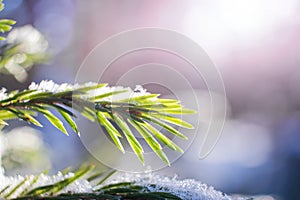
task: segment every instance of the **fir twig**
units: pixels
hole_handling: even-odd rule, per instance
[[[191,114],[196,112],[185,108],[177,100],[169,99],[160,99],[158,94],[151,94],[147,92],[134,92],[129,88],[118,88],[105,86],[108,84],[99,84],[91,83],[83,85],[72,85],[64,84],[60,85],[56,84],[51,81],[44,81],[39,84],[33,84],[27,89],[23,91],[15,91],[8,93],[3,93],[4,98],[0,101],[0,116],[1,124],[5,125],[7,120],[17,118],[37,126],[44,126],[36,117],[37,112],[41,114],[54,126],[68,136],[65,126],[67,123],[75,133],[80,134],[77,125],[74,119],[78,113],[92,121],[97,121],[107,132],[117,147],[123,152],[122,138],[125,138],[142,163],[144,163],[144,151],[142,146],[133,133],[135,131],[139,133],[143,137],[150,147],[158,156],[162,160],[169,165],[170,164],[167,157],[162,150],[162,143],[171,149],[177,151],[182,152],[181,148],[175,144],[155,127],[160,127],[178,137],[184,139],[188,137],[179,132],[174,125],[186,128],[193,128],[192,125],[174,116],[174,114]],[[64,118],[64,122],[54,114],[51,110],[56,110]]]

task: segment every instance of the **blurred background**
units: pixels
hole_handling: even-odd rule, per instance
[[[221,138],[211,154],[203,160],[198,159],[200,141],[195,140],[187,152],[169,168],[162,169],[157,173],[171,175],[178,174],[180,178],[195,178],[226,193],[259,194],[271,194],[286,199],[300,199],[300,86],[300,37],[300,2],[296,0],[221,0],[200,1],[192,0],[183,2],[179,1],[143,1],[91,0],[87,1],[71,0],[52,1],[48,0],[12,0],[4,1],[6,9],[0,13],[0,18],[11,18],[17,21],[16,27],[30,24],[40,31],[48,41],[51,57],[50,64],[35,65],[28,73],[27,79],[21,83],[12,76],[0,76],[0,85],[9,90],[28,87],[31,81],[37,82],[46,79],[61,83],[66,82],[73,83],[77,71],[84,59],[95,46],[109,37],[123,31],[140,27],[158,27],[177,31],[192,39],[204,48],[221,73],[225,85],[228,104],[228,117]],[[6,167],[7,174],[37,172],[49,167],[54,170],[60,170],[68,166],[75,166],[86,161],[97,162],[89,154],[75,133],[67,137],[62,134],[56,134],[57,130],[48,124],[44,129],[33,129],[20,122],[11,122],[5,133],[14,132],[7,149],[20,147],[21,143],[31,142],[30,148],[35,147],[39,152],[33,160],[23,158],[23,152],[6,154],[2,161]],[[152,52],[114,63],[115,69],[107,73],[103,81],[114,84],[123,71],[129,70],[133,63],[146,63],[155,59],[169,60],[169,65],[177,68],[180,63],[165,55]],[[204,90],[203,83],[191,80],[195,89]],[[168,92],[161,90],[157,91],[149,86],[148,89],[153,92]],[[188,72],[189,68],[181,68]]]

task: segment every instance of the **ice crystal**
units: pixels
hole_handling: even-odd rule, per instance
[[[34,82],[33,82],[29,85],[28,89],[33,90],[45,91],[50,92],[56,93],[61,92],[72,89],[73,87],[72,85],[65,83],[61,84],[57,84],[55,83],[51,80],[43,80],[38,84]]]
[[[199,182],[193,179],[188,179],[180,180],[175,176],[171,178],[169,177],[161,176],[148,173],[148,174],[144,175],[134,174],[130,174],[126,173],[121,175],[116,179],[109,183],[115,183],[124,181],[125,182],[134,182],[139,185],[144,186],[151,192],[168,192],[173,194],[185,200],[231,200],[232,198],[221,192],[216,190],[211,186],[207,186],[206,184]]]

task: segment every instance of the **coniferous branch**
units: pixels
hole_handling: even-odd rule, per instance
[[[120,138],[125,138],[142,163],[144,163],[144,151],[142,146],[132,131],[137,131],[159,158],[169,165],[168,158],[162,150],[162,144],[173,150],[182,152],[181,148],[179,147],[161,132],[158,128],[162,128],[175,136],[184,139],[188,138],[171,125],[180,126],[186,128],[193,128],[192,125],[174,116],[182,114],[193,114],[195,111],[184,108],[178,100],[170,99],[163,99],[158,97],[159,95],[146,92],[143,88],[139,87],[134,91],[129,88],[117,87],[109,87],[105,84],[88,83],[83,85],[75,84],[76,85],[64,84],[59,85],[51,81],[43,81],[39,84],[32,83],[27,90],[19,91],[14,91],[7,93],[3,90],[0,94],[0,123],[3,125],[7,124],[6,120],[17,118],[38,126],[43,126],[36,117],[37,112],[41,114],[58,129],[65,134],[68,135],[65,125],[51,110],[57,110],[68,125],[72,128],[75,133],[79,134],[78,128],[74,119],[78,113],[90,120],[98,122],[107,132],[114,143],[120,151],[125,152]]]
[[[102,185],[115,171],[98,173],[86,179],[93,188],[91,192],[87,193],[76,193],[68,192],[66,188],[76,181],[80,180],[83,177],[88,177],[92,173],[93,169],[93,165],[81,166],[71,174],[67,174],[63,179],[47,185],[35,186],[35,185],[41,177],[41,175],[47,175],[44,173],[33,176],[28,176],[21,180],[14,186],[8,186],[3,188],[0,192],[0,198],[19,200],[28,199],[34,200],[43,199],[61,199],[65,200],[74,199],[90,199],[123,200],[139,199],[160,200],[158,199],[167,200],[178,200],[182,199],[175,195],[168,192],[157,192],[151,191],[145,186],[140,185],[134,182],[122,182],[105,185]],[[94,179],[98,180],[96,184],[92,183]],[[69,167],[68,169],[62,171],[69,171]]]

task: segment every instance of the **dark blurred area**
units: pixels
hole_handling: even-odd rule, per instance
[[[33,81],[37,82],[46,79],[61,83],[66,82],[73,83],[75,75],[83,60],[95,46],[109,37],[120,32],[140,27],[158,27],[177,31],[191,38],[203,47],[221,72],[224,81],[229,108],[228,118],[221,138],[213,152],[203,160],[197,159],[199,143],[195,142],[187,152],[169,168],[162,169],[159,173],[168,175],[179,174],[179,178],[194,178],[211,185],[226,193],[259,194],[268,194],[277,195],[283,199],[300,199],[300,97],[300,38],[300,2],[296,0],[244,0],[184,1],[161,1],[153,3],[153,1],[113,1],[91,0],[87,1],[65,0],[60,1],[42,0],[12,0],[4,1],[6,9],[0,13],[1,18],[11,18],[17,21],[16,26],[31,24],[45,35],[49,42],[52,58],[49,64],[35,66],[30,70],[28,79],[23,83],[19,83],[12,77],[0,75],[0,85],[9,89],[25,88]],[[57,130],[49,125],[43,131],[42,137],[49,147],[52,166],[56,170],[85,161],[88,154],[77,136],[73,134],[67,137],[62,134],[56,134]],[[121,69],[107,74],[103,82],[115,83],[124,68],[129,69],[133,61],[128,59],[115,68]],[[195,81],[193,87],[201,90],[203,85],[198,85]],[[8,128],[11,129],[22,122],[15,122]],[[139,61],[143,62],[149,57],[139,57]]]

